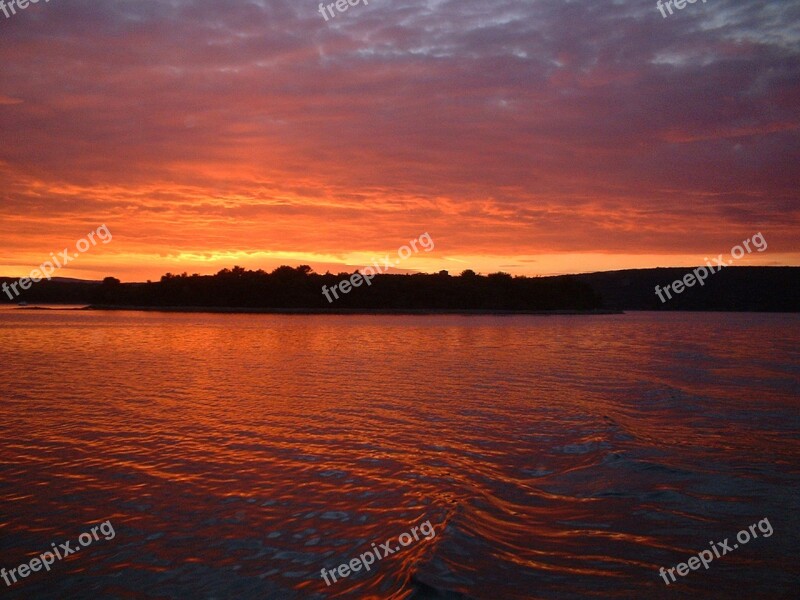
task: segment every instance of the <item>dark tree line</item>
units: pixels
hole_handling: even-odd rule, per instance
[[[346,293],[337,290],[338,298],[329,293],[330,303],[323,294],[323,285],[329,290],[344,280],[351,280],[353,273],[316,274],[306,265],[294,268],[283,265],[271,272],[246,270],[240,267],[225,269],[212,276],[166,274],[159,281],[142,284],[123,284],[109,277],[94,290],[91,301],[97,304],[128,306],[169,307],[210,307],[342,309],[449,309],[518,310],[584,310],[601,308],[600,298],[588,285],[569,278],[553,279],[516,277],[503,273],[482,276],[468,270],[458,276],[451,276],[445,271],[436,274],[376,275],[369,285],[363,282]]]
[[[710,276],[703,285],[690,287],[663,304],[655,294],[654,288],[682,278],[690,270],[686,268],[645,269],[539,278],[516,277],[503,273],[480,276],[469,270],[456,277],[448,274],[376,275],[369,286],[363,284],[329,303],[321,291],[325,285],[329,290],[344,280],[352,279],[352,273],[316,274],[307,266],[295,267],[282,266],[270,273],[234,267],[209,276],[167,274],[157,282],[123,284],[111,276],[100,282],[59,279],[38,282],[12,299],[0,293],[0,303],[93,304],[115,306],[304,309],[374,309],[397,310],[412,309],[491,310],[669,310],[775,311],[794,312],[800,310],[800,267],[732,267]],[[0,283],[16,283],[16,279],[0,278]]]

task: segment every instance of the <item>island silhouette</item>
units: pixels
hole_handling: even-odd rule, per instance
[[[0,302],[37,304],[87,304],[94,308],[121,309],[296,311],[323,312],[378,311],[393,312],[412,311],[545,312],[594,312],[632,310],[702,310],[796,312],[800,309],[800,267],[734,267],[725,269],[704,283],[662,303],[654,289],[681,278],[691,269],[687,267],[645,269],[540,277],[515,276],[500,272],[482,276],[468,269],[456,276],[444,271],[433,274],[379,274],[335,298],[322,292],[340,285],[343,280],[359,281],[359,271],[317,274],[307,264],[295,267],[281,266],[270,272],[248,270],[238,266],[211,275],[165,274],[158,282],[124,283],[111,276],[100,282],[55,278],[37,283],[12,300],[2,296]],[[16,281],[10,278],[0,278],[0,284]]]

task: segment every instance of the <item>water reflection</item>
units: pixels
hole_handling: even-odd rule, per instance
[[[657,568],[672,565],[767,515],[776,533],[714,563],[712,569],[683,578],[681,591],[719,597],[737,592],[789,590],[797,572],[798,400],[800,319],[789,315],[636,314],[592,317],[306,316],[4,311],[0,313],[0,481],[0,548],[6,569],[84,530],[84,524],[111,519],[118,533],[113,542],[96,545],[6,590],[10,597],[241,598],[509,598],[668,595]],[[375,567],[327,586],[319,575],[428,519],[438,533],[380,561]]]

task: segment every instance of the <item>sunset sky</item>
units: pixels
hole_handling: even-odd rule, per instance
[[[665,19],[652,0],[369,0],[325,22],[313,0],[50,0],[0,19],[0,275],[19,277],[103,224],[113,233],[113,242],[90,249],[57,275],[97,279],[111,274],[125,281],[156,279],[166,272],[212,273],[234,265],[271,270],[282,264],[310,264],[317,272],[349,270],[390,253],[427,231],[436,249],[405,260],[403,269],[544,274],[699,264],[761,231],[769,250],[743,258],[739,264],[800,265],[800,1],[699,0]]]

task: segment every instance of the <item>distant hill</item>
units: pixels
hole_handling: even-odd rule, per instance
[[[363,283],[329,302],[322,291],[323,285],[329,290],[353,273],[315,274],[306,266],[292,268],[285,265],[272,272],[225,269],[214,275],[165,275],[157,282],[123,284],[110,277],[101,282],[60,279],[39,282],[12,300],[0,292],[1,303],[100,304],[110,307],[182,307],[339,310],[483,310],[528,311],[659,310],[796,312],[800,309],[800,267],[728,267],[708,276],[702,285],[687,287],[662,303],[655,292],[656,286],[665,287],[693,272],[689,267],[630,270],[549,277],[515,277],[502,273],[480,276],[469,270],[456,277],[443,271],[437,274],[376,275],[368,286]],[[16,279],[0,278],[0,285],[14,283]]]
[[[29,303],[56,304],[82,304],[91,302],[93,292],[102,284],[98,281],[91,281],[69,278],[54,277],[50,281],[46,280],[32,284],[28,290],[21,290],[17,285],[17,290],[21,292],[18,296],[14,295],[13,290],[9,286],[18,282],[19,278],[0,277],[0,290],[8,289],[14,299],[10,299],[6,291],[0,291],[0,304],[10,304],[25,301]],[[1,288],[5,284],[6,288]]]
[[[655,291],[656,286],[664,287],[684,278],[693,269],[686,267],[677,267],[592,273],[569,276],[574,279],[587,284],[601,296],[605,308],[623,310],[751,311],[758,312],[800,312],[800,267],[726,267],[716,273],[709,274],[702,286],[695,283],[678,294],[672,293],[672,299],[662,292],[665,302],[661,302]]]

